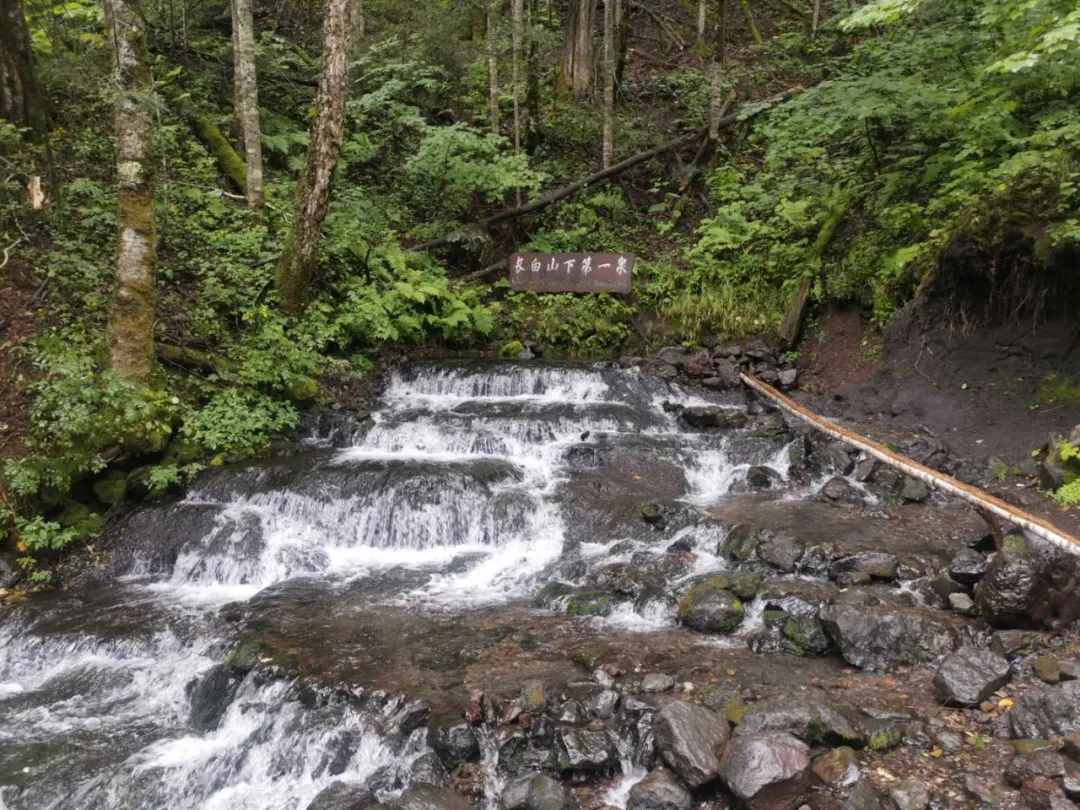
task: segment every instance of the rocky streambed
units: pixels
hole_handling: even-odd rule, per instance
[[[138,511],[116,528],[103,563],[62,594],[34,597],[0,612],[0,808],[350,808],[554,810],[683,810],[706,806],[896,808],[1002,806],[1071,807],[1080,786],[1080,646],[1066,623],[1075,613],[1075,560],[1018,533],[996,540],[972,510],[797,426],[715,373],[701,389],[633,368],[441,363],[408,365],[392,373],[376,411],[363,422],[327,413],[294,451],[273,460],[209,472],[180,500]],[[943,446],[922,436],[898,448],[940,468],[954,463]]]

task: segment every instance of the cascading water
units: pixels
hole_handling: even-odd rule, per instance
[[[515,366],[414,366],[395,372],[370,426],[309,441],[289,458],[209,474],[179,503],[147,509],[128,520],[111,577],[65,596],[31,600],[7,611],[0,629],[0,806],[16,810],[48,808],[245,808],[303,810],[315,795],[335,781],[364,785],[377,772],[423,754],[422,735],[394,734],[389,699],[313,693],[292,682],[223,664],[233,637],[223,606],[295,580],[328,593],[338,586],[411,611],[461,611],[528,597],[571,552],[561,487],[572,477],[575,452],[632,441],[685,470],[689,503],[717,496],[736,483],[748,463],[769,464],[781,474],[787,470],[783,448],[771,443],[734,445],[720,436],[684,433],[668,403],[700,405],[706,402],[632,370]],[[671,607],[659,603],[612,616],[613,625],[655,627],[671,623]],[[704,553],[715,553],[715,537],[705,533],[693,540]],[[579,543],[572,554],[587,558],[589,543]]]

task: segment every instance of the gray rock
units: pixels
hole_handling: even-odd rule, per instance
[[[721,763],[720,774],[728,788],[735,796],[744,801],[751,800],[767,787],[785,782],[802,774],[810,765],[808,746],[791,735],[780,733],[742,735],[733,738],[726,747]]]
[[[441,787],[450,786],[450,775],[438,756],[433,752],[429,752],[417,758],[410,766],[411,782],[417,784],[426,784]]]
[[[994,633],[991,640],[990,648],[995,652],[1008,658],[1031,654],[1043,645],[1043,636],[1038,632],[1019,630],[1003,630]]]
[[[991,694],[1006,684],[1010,678],[1010,666],[1005,658],[989,650],[965,645],[944,659],[934,678],[934,684],[938,700],[947,705],[974,706],[988,699]]]
[[[744,411],[719,406],[707,405],[705,406],[688,406],[682,409],[679,415],[680,422],[688,429],[698,431],[727,430],[742,428],[747,424],[748,418]]]
[[[564,703],[560,709],[557,717],[560,722],[574,724],[580,724],[586,722],[588,718],[587,713],[581,703],[575,700],[569,700]]]
[[[1019,697],[1014,708],[1008,715],[1011,736],[1018,739],[1031,738],[1044,739],[1080,733],[1080,681],[1071,681],[1055,686],[1040,686],[1028,690]]]
[[[370,790],[362,785],[337,781],[332,783],[318,793],[315,797],[307,806],[307,810],[365,810],[378,806],[378,802]]]
[[[898,561],[895,555],[882,552],[866,551],[842,557],[832,562],[830,569],[830,578],[837,580],[844,574],[864,574],[873,579],[889,581],[896,578],[898,566]]]
[[[0,589],[5,589],[13,587],[19,580],[21,576],[19,570],[12,565],[4,557],[0,556]]]
[[[926,501],[930,494],[930,490],[927,484],[918,478],[906,477],[901,487],[900,496],[904,501],[911,502],[921,502]]]
[[[823,496],[830,501],[855,505],[863,504],[863,494],[846,479],[842,477],[834,477],[825,484],[821,491]]]
[[[959,592],[955,592],[948,595],[948,602],[951,609],[957,612],[968,616],[974,612],[975,604],[972,598],[965,593]]]
[[[825,784],[842,787],[853,784],[861,778],[855,751],[851,748],[846,746],[833,749],[815,758],[811,767],[815,775]]]
[[[650,673],[645,675],[642,681],[642,691],[648,693],[659,693],[669,691],[675,687],[675,680],[672,676],[662,673]]]
[[[714,359],[714,378],[720,380],[720,388],[737,388],[741,386],[741,379],[739,369],[734,363],[729,360],[721,359]]]
[[[868,669],[884,669],[900,664],[914,664],[931,662],[954,650],[958,642],[958,634],[952,625],[933,611],[836,604],[822,609],[820,618],[827,632],[847,662],[858,667]]]
[[[898,810],[925,810],[930,801],[929,791],[924,781],[916,778],[910,778],[902,781],[890,789],[889,795]]]
[[[826,445],[817,447],[814,452],[815,461],[819,463],[823,468],[835,472],[841,477],[851,473],[855,465],[853,457],[853,452],[845,443],[838,441],[829,441]]]
[[[959,551],[950,563],[948,569],[949,576],[958,583],[969,586],[973,586],[985,575],[989,562],[985,556],[974,549],[964,548]]]
[[[500,799],[501,810],[577,810],[579,805],[573,792],[561,783],[544,774],[535,774],[522,777],[508,784],[504,790]]]
[[[690,810],[693,803],[691,795],[684,785],[668,769],[658,768],[649,773],[644,779],[631,788],[627,804],[627,810]]]
[[[190,724],[199,731],[206,732],[215,730],[236,693],[241,680],[230,666],[222,663],[212,667],[189,685],[188,690],[190,706]]]
[[[660,349],[655,355],[656,359],[666,364],[677,366],[685,364],[690,354],[688,350],[682,347],[672,346]]]
[[[562,728],[558,734],[558,766],[561,771],[575,773],[586,773],[605,772],[617,766],[618,762],[612,741],[606,731],[574,728]]]
[[[608,688],[597,693],[591,700],[589,706],[590,711],[593,716],[600,719],[609,719],[614,715],[619,701],[619,693]]]
[[[964,779],[965,791],[983,807],[998,807],[1001,803],[1001,788],[995,781],[981,778],[973,774],[967,774]]]
[[[860,780],[852,789],[842,806],[842,810],[883,810],[883,803],[881,795],[865,780]]]
[[[723,588],[729,584],[720,578],[710,578],[695,585],[680,601],[678,609],[678,619],[686,627],[704,633],[730,633],[739,627],[745,614],[743,603],[733,594]]]
[[[783,483],[783,477],[777,472],[768,466],[758,465],[749,467],[746,473],[746,485],[752,490],[763,490],[781,486]]]
[[[759,532],[746,524],[736,524],[729,529],[727,534],[718,546],[718,555],[737,561],[747,561],[753,556],[757,549],[761,539]]]
[[[811,744],[863,746],[866,736],[853,711],[847,708],[818,701],[805,700],[778,700],[753,705],[736,729],[735,735],[785,732]]]
[[[1018,788],[1031,779],[1038,777],[1056,778],[1065,775],[1065,763],[1063,757],[1054,750],[1045,749],[1015,755],[1006,768],[1004,776],[1007,783],[1012,786]]]
[[[770,565],[786,573],[790,573],[794,571],[804,552],[804,543],[791,532],[778,531],[764,534],[758,548],[758,553],[761,559]]]
[[[1014,534],[1006,537],[1002,548],[992,557],[985,574],[975,588],[975,602],[980,615],[996,626],[1030,625],[1053,615],[1050,602],[1056,590],[1053,584],[1075,570],[1076,560],[1065,552],[1037,538]]]
[[[461,764],[478,758],[480,754],[479,745],[474,730],[468,724],[463,723],[439,729],[433,736],[432,745],[446,767],[451,770],[456,768]]]
[[[657,748],[664,762],[691,788],[697,788],[715,779],[720,774],[720,757],[729,738],[727,721],[705,707],[680,701],[674,701],[663,707],[654,717],[653,726]]]
[[[780,387],[786,390],[793,388],[797,385],[799,374],[797,369],[791,368],[793,369],[784,369],[780,371],[778,375]]]
[[[471,804],[466,798],[452,790],[429,785],[413,785],[406,789],[402,795],[392,802],[392,806],[398,810],[472,810]]]

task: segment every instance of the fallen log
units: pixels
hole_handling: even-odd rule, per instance
[[[862,451],[875,458],[931,486],[954,495],[974,505],[977,510],[983,510],[1017,525],[1037,536],[1073,554],[1080,556],[1080,539],[1059,529],[1043,519],[1019,509],[992,495],[895,452],[877,442],[854,433],[815,413],[750,374],[742,373],[741,378],[746,385],[773,402],[792,415],[820,431]]]
[[[411,247],[412,251],[428,251],[447,246],[464,239],[466,230],[485,230],[495,225],[538,212],[595,184],[619,175],[636,166],[667,152],[695,143],[708,136],[708,129],[702,129],[639,153],[608,168],[569,184],[552,190],[525,205],[501,211],[453,234]],[[747,115],[737,112],[720,119],[719,126],[726,127],[747,120],[799,92],[803,88],[795,88],[753,105],[753,112]]]
[[[240,156],[210,117],[206,115],[191,113],[189,119],[196,135],[214,158],[221,172],[240,193],[246,191],[246,166],[244,158]]]

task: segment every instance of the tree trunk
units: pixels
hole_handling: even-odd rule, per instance
[[[328,0],[323,31],[324,40],[320,81],[316,99],[317,118],[312,124],[306,167],[298,185],[299,207],[278,269],[277,282],[283,309],[289,313],[300,312],[317,271],[318,249],[322,224],[328,208],[333,174],[341,149],[344,129],[344,112],[348,85],[347,56],[352,25],[351,14],[353,0]]]
[[[235,33],[234,44],[234,79],[236,86],[235,100],[240,104],[236,114],[240,121],[244,145],[246,169],[246,186],[245,190],[248,206],[254,210],[263,206],[263,170],[256,70],[256,61],[252,6],[252,0],[233,0],[233,25]]]
[[[360,41],[367,37],[365,5],[364,0],[356,0],[355,11],[355,19],[354,34],[356,41]]]
[[[713,57],[709,66],[710,96],[710,114],[709,135],[711,140],[716,141],[719,137],[719,123],[724,114],[725,105],[723,81],[724,72],[726,29],[725,23],[726,15],[726,0],[720,0],[719,7],[719,14],[716,26],[716,39],[713,51]]]
[[[604,54],[603,58],[604,70],[604,99],[602,149],[602,166],[606,169],[612,165],[614,149],[615,70],[616,66],[615,43],[615,0],[605,0],[604,11]]]
[[[512,18],[512,74],[514,147],[516,154],[520,154],[522,147],[523,119],[523,111],[521,102],[520,83],[521,76],[520,65],[523,47],[524,33],[525,0],[512,0],[511,10]]]
[[[625,6],[624,0],[616,0],[617,61],[615,74],[617,89],[621,89],[628,54],[629,38],[629,26],[626,21],[627,10]]]
[[[38,133],[44,133],[46,126],[45,104],[36,82],[29,33],[21,0],[0,0],[0,116],[18,126],[32,127]]]
[[[707,8],[708,0],[699,0],[697,23],[698,44],[704,47],[707,27]]]
[[[563,78],[566,85],[577,99],[587,99],[592,94],[594,73],[593,54],[593,40],[594,22],[597,0],[571,0],[570,13],[566,34],[566,41],[563,62]]]
[[[757,45],[762,45],[764,42],[761,32],[756,23],[749,0],[739,0],[741,8],[753,38]]]
[[[541,119],[541,91],[540,76],[541,72],[539,46],[538,40],[533,31],[533,26],[539,15],[537,0],[529,0],[526,23],[528,48],[525,106],[526,112],[525,120],[526,146],[531,150],[536,145]]]
[[[812,37],[816,36],[819,28],[820,22],[822,4],[822,0],[814,0],[812,22]]]
[[[489,124],[493,133],[500,134],[500,116],[498,74],[497,31],[497,19],[498,7],[500,0],[487,0],[486,17],[486,43],[489,85]]]
[[[142,383],[148,381],[154,369],[154,329],[156,298],[156,236],[151,148],[152,142],[152,79],[147,56],[144,16],[139,0],[108,0],[105,4],[108,25],[113,45],[116,101],[114,119],[118,149],[117,164],[119,190],[117,280],[109,316],[108,332],[111,367],[120,377]]]

